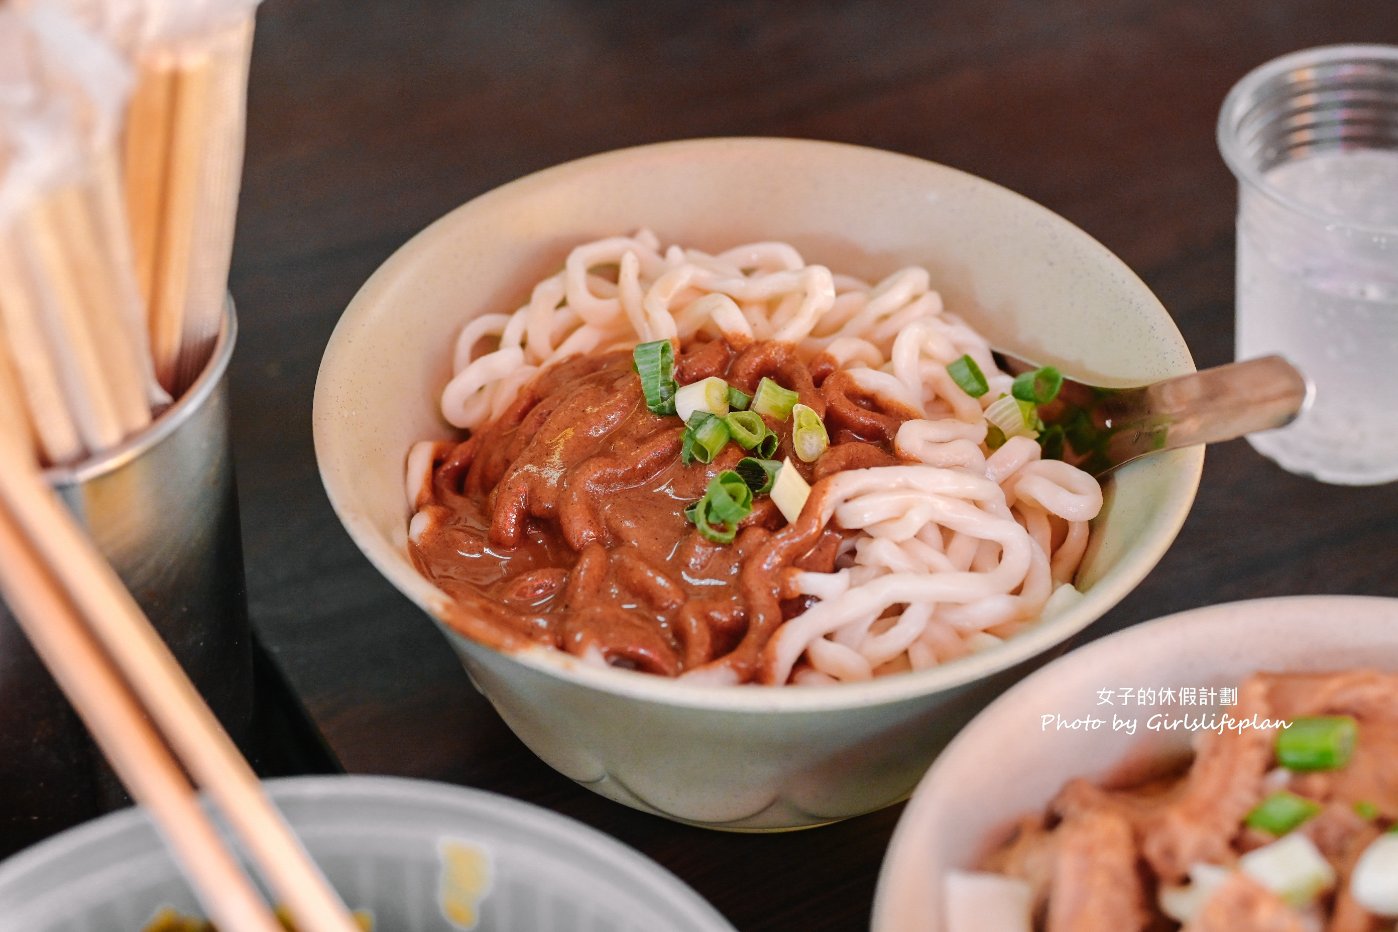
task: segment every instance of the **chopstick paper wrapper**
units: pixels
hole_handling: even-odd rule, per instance
[[[152,408],[169,400],[155,382],[144,332],[145,316],[135,282],[115,166],[116,125],[128,73],[115,54],[54,10],[42,9],[26,15],[0,9],[0,29],[13,59],[0,76],[0,303],[0,309],[30,419],[46,462],[63,464],[110,448],[151,423]]]
[[[175,395],[182,391],[202,370],[218,332],[231,259],[244,148],[247,77],[253,30],[252,8],[247,3],[227,3],[210,26],[189,36],[188,25],[179,37],[149,39],[137,53],[137,82],[124,134],[126,196],[138,273],[151,309],[151,341],[158,381]]]

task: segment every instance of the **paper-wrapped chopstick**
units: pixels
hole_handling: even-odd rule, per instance
[[[7,236],[0,236],[0,322],[3,326],[4,352],[12,364],[14,390],[12,406],[21,410],[30,429],[23,437],[37,443],[40,456],[49,463],[68,463],[85,452],[60,384],[55,361],[49,351],[39,315],[39,307],[13,244]],[[17,423],[20,419],[15,415],[9,423]]]
[[[244,0],[209,0],[181,4],[174,0],[127,0],[141,26],[138,39],[131,43],[136,82],[124,132],[125,186],[139,278],[150,306],[152,343],[158,377],[165,387],[177,394],[199,374],[211,351],[219,330],[230,265],[245,138],[247,75],[252,41],[255,3]]]
[[[21,360],[20,383],[45,461],[64,464],[109,448],[139,430],[194,381],[207,363],[222,326],[243,157],[247,78],[256,0],[15,0],[0,12],[0,272],[0,319],[10,319],[9,336],[19,344],[11,355]]]
[[[150,423],[153,413],[170,398],[154,380],[143,306],[136,284],[117,174],[115,147],[129,71],[112,51],[57,10],[43,7],[22,13],[0,8],[0,27],[12,56],[0,75],[0,319],[4,319],[23,397],[45,460],[63,464],[112,447]]]
[[[0,437],[8,437],[12,443],[23,449],[33,449],[37,445],[32,422],[21,395],[22,390],[18,370],[10,355],[10,342],[3,319],[0,319]]]

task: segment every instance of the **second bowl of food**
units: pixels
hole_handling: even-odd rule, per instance
[[[781,139],[714,139],[626,149],[549,169],[474,199],[416,236],[377,271],[348,307],[327,348],[315,394],[316,447],[324,484],[346,529],[380,572],[440,624],[478,686],[532,751],[567,776],[615,800],[685,822],[740,830],[787,829],[858,815],[901,800],[960,724],[1122,598],[1156,563],[1182,524],[1200,478],[1201,450],[1171,452],[1126,467],[1105,484],[1040,452],[1052,439],[1024,398],[1053,391],[1050,376],[1015,384],[995,366],[991,344],[1102,384],[1140,383],[1193,369],[1172,319],[1135,275],[1092,238],[1040,206],[982,179],[914,158],[851,146]]]
[[[1398,606],[1398,599],[1313,595],[1239,602],[1198,609],[1128,629],[1066,655],[1006,693],[964,730],[931,769],[902,816],[880,875],[873,926],[876,932],[1027,932],[1031,929],[1126,932],[1183,928],[1191,932],[1286,932],[1389,929],[1398,917]]]

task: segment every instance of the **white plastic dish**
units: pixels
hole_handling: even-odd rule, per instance
[[[974,869],[1020,817],[1042,811],[1063,785],[1076,776],[1099,780],[1123,768],[1188,752],[1188,732],[1148,730],[1154,708],[1103,706],[1100,691],[1124,688],[1236,687],[1255,671],[1315,672],[1362,668],[1398,671],[1398,599],[1350,596],[1302,596],[1225,603],[1168,616],[1103,638],[1051,663],[994,701],[951,743],[919,785],[899,821],[879,876],[872,921],[873,932],[941,932],[945,927],[942,892],[948,871]],[[1097,718],[1110,722],[1114,712],[1140,723],[1134,736],[1104,724],[1094,730],[1043,728],[1042,715],[1059,715],[1068,723]]]
[[[492,793],[435,783],[384,777],[336,776],[271,780],[265,785],[307,848],[349,906],[371,912],[376,932],[567,932],[655,932],[732,932],[731,924],[670,872],[606,835],[547,810]],[[0,864],[0,932],[138,932],[162,906],[202,916],[197,902],[144,812],[133,808],[108,815],[48,839]],[[449,867],[459,871],[464,883],[443,879]]]

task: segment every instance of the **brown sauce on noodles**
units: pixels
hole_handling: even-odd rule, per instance
[[[812,464],[803,464],[791,453],[789,424],[767,419],[783,444],[774,458],[789,457],[815,487],[800,521],[789,525],[768,497],[757,497],[733,544],[710,543],[684,518],[684,507],[701,497],[711,477],[748,454],[731,442],[708,465],[680,463],[682,425],[678,418],[657,416],[645,407],[630,351],[575,357],[551,367],[526,386],[506,413],[470,436],[435,463],[427,510],[433,520],[410,550],[419,569],[459,606],[450,621],[467,635],[502,647],[537,641],[578,655],[597,654],[610,664],[670,676],[705,666],[726,668],[741,682],[770,680],[761,651],[779,623],[805,608],[805,601],[788,598],[782,582],[791,568],[833,571],[843,532],[817,524],[821,479],[836,471],[896,464],[891,440],[901,422],[916,415],[867,394],[826,358],[804,361],[790,345],[759,341],[737,351],[717,341],[686,344],[675,365],[681,384],[716,375],[750,395],[764,375],[799,393],[801,401],[826,417],[832,446]]]

